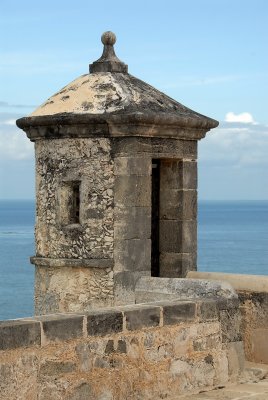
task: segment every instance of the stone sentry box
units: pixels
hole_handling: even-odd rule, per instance
[[[135,284],[141,276],[172,277],[185,277],[188,271],[196,270],[197,234],[197,141],[205,136],[206,132],[217,126],[218,122],[191,110],[128,73],[128,67],[116,57],[113,46],[116,40],[112,31],[102,34],[104,49],[101,58],[90,65],[90,73],[81,76],[55,94],[29,116],[18,120],[17,124],[35,144],[36,164],[36,255],[30,259],[36,268],[35,283],[35,313],[42,314],[56,312],[83,311],[99,307],[120,304],[130,304],[135,302]]]

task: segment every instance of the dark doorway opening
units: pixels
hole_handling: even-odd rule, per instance
[[[151,211],[152,209],[151,222],[151,276],[158,277],[160,272],[159,251],[159,217],[160,195],[160,160],[156,159],[152,159],[152,204]]]

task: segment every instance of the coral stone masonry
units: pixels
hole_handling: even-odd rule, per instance
[[[197,141],[205,136],[206,132],[217,126],[218,122],[191,110],[144,82],[129,74],[127,65],[118,59],[114,52],[115,36],[111,31],[101,35],[104,48],[101,58],[90,65],[90,73],[81,76],[52,96],[29,116],[18,120],[17,124],[35,144],[36,164],[36,255],[30,259],[36,268],[35,281],[35,314],[84,311],[100,307],[135,303],[135,285],[141,277],[185,277],[188,272],[196,269],[197,152]]]

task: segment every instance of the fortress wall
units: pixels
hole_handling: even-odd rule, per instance
[[[188,278],[212,280],[215,281],[219,280],[229,282],[236,291],[238,295],[240,306],[240,310],[242,319],[241,324],[241,334],[244,344],[246,360],[259,363],[268,364],[268,347],[267,343],[268,333],[268,276],[248,275],[207,272],[189,272],[187,276]]]
[[[247,360],[254,362],[268,364],[268,346],[267,342],[268,338],[268,292],[244,291],[238,291],[238,294],[240,302],[240,308],[242,317],[241,332],[243,338],[245,350],[245,355]]]
[[[199,391],[203,389],[223,385],[228,381],[235,381],[243,368],[243,347],[240,336],[238,305],[237,300],[211,300],[179,301],[134,305],[101,310],[83,314],[57,314],[0,322],[0,399],[55,400],[65,399],[72,400],[93,400],[157,399],[170,398],[181,393]]]

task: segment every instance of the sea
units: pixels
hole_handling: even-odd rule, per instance
[[[203,271],[215,271],[242,274],[249,274],[268,275],[268,201],[200,201],[198,207],[198,270]],[[34,268],[29,261],[29,257],[34,255],[34,220],[35,206],[34,201],[28,200],[0,200],[0,320],[13,319],[33,315],[33,308]]]

